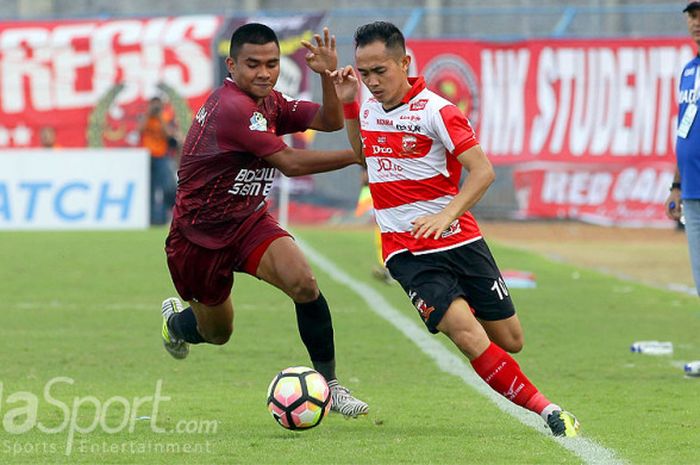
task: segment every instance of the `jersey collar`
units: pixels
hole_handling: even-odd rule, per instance
[[[425,79],[421,76],[416,77],[412,77],[408,78],[408,82],[412,86],[410,90],[406,93],[400,103],[408,103],[411,99],[417,95],[426,88]]]

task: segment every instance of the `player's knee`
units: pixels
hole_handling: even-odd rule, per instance
[[[313,275],[309,274],[310,275],[298,277],[290,287],[288,293],[295,302],[309,302],[318,298],[319,291],[316,279]]]
[[[511,353],[517,353],[522,350],[524,345],[524,341],[522,335],[517,335],[507,339],[501,344],[499,344],[504,351]]]

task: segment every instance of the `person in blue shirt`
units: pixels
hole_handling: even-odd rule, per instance
[[[678,220],[684,216],[691,265],[696,288],[700,296],[700,123],[698,113],[698,99],[700,91],[700,54],[691,60],[683,69],[680,80],[679,107],[676,146],[677,167],[666,203],[666,212],[670,219]],[[700,46],[700,1],[690,0],[683,11],[686,15],[688,30],[693,40]]]

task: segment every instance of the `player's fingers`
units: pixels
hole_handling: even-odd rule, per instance
[[[328,47],[330,44],[330,33],[328,27],[324,27],[323,30],[323,36],[324,41],[323,42],[326,47]]]
[[[321,36],[319,34],[315,34],[314,36],[315,42],[316,40],[317,45],[319,48],[324,46]]]
[[[336,49],[336,36],[334,35],[331,36],[330,46],[331,50],[335,51]]]
[[[305,40],[302,40],[301,43],[302,47],[303,46],[312,53],[316,54],[317,53],[317,49],[314,45],[309,42]]]

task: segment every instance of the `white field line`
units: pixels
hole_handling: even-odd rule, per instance
[[[351,277],[331,261],[308,245],[297,237],[296,241],[315,265],[328,274],[331,278],[355,292],[366,303],[367,307],[402,333],[427,355],[434,360],[440,369],[461,379],[468,385],[497,405],[502,410],[536,431],[549,436],[560,445],[577,455],[587,464],[615,465],[624,463],[616,457],[614,452],[585,437],[563,438],[551,436],[540,417],[513,404],[495,392],[475,374],[466,359],[451,352],[439,342],[437,338],[393,307],[383,296],[368,285]]]

